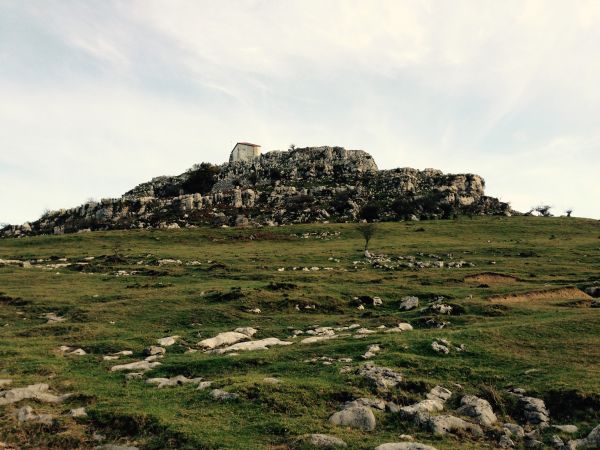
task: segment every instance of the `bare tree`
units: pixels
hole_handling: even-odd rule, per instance
[[[534,210],[539,213],[540,216],[547,217],[551,217],[552,215],[551,211],[552,206],[548,205],[540,205],[536,207],[535,206]]]
[[[294,150],[296,149],[296,145],[292,143],[292,144],[289,145],[289,150]]]
[[[574,209],[570,208],[566,210],[565,213],[567,217],[571,217],[573,210]]]
[[[365,243],[364,248],[365,252],[368,252],[368,248],[370,241],[376,232],[377,228],[376,224],[372,223],[362,223],[357,226],[357,229],[361,234],[364,239]]]

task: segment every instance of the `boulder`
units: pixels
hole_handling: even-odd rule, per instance
[[[437,436],[443,436],[448,433],[457,434],[469,434],[477,438],[483,436],[483,432],[480,426],[451,415],[439,415],[428,418],[428,426],[432,433]]]
[[[169,378],[151,378],[145,381],[148,384],[156,385],[158,389],[166,387],[178,386],[186,384],[197,384],[201,382],[203,378],[188,378],[182,375]]]
[[[563,433],[571,434],[579,432],[578,431],[578,427],[574,425],[553,425],[553,427]]]
[[[497,422],[497,418],[494,413],[492,408],[488,401],[472,395],[466,395],[461,400],[461,407],[457,411],[459,414],[471,417],[479,424],[485,426],[490,426]]]
[[[588,436],[582,439],[573,440],[568,442],[565,448],[569,450],[576,449],[596,449],[600,448],[600,425],[597,425],[588,435]]]
[[[34,422],[49,425],[53,423],[54,419],[51,415],[45,414],[36,414],[31,406],[24,406],[17,411],[17,417],[19,422]]]
[[[238,398],[239,398],[239,394],[235,393],[230,393],[220,389],[213,389],[210,394],[213,399],[220,401],[234,400]]]
[[[329,418],[329,422],[334,425],[360,429],[366,431],[371,431],[375,429],[376,424],[376,420],[372,411],[369,407],[360,406],[356,407],[351,407],[335,413]]]
[[[163,338],[158,339],[157,342],[160,346],[165,347],[170,346],[175,344],[178,338],[179,340],[180,336],[174,335],[176,336],[171,336]]]
[[[248,340],[249,336],[245,334],[238,332],[233,331],[229,332],[224,332],[219,334],[212,338],[201,340],[197,345],[203,349],[208,350],[214,349],[226,345],[231,345],[241,341]]]
[[[130,363],[126,364],[118,365],[111,367],[110,371],[114,372],[121,371],[134,371],[138,370],[143,371],[147,371],[152,369],[160,365],[160,362],[142,361],[137,361]]]
[[[386,407],[386,402],[380,399],[362,398],[358,398],[358,399],[348,402],[344,405],[343,409],[360,406],[365,406],[384,411]]]
[[[166,353],[166,349],[162,347],[158,346],[151,346],[149,347],[144,349],[143,351],[143,355],[146,356],[150,356],[163,355]]]
[[[297,440],[301,442],[312,446],[318,448],[333,448],[340,447],[344,448],[348,446],[343,440],[334,436],[326,434],[308,434],[306,435],[300,436]]]
[[[283,346],[292,345],[292,342],[279,340],[278,338],[265,338],[265,339],[253,341],[241,342],[232,345],[227,347],[212,350],[213,353],[221,354],[240,351],[247,351],[266,350],[270,347],[275,346]]]
[[[235,332],[243,334],[249,337],[250,338],[254,336],[257,332],[258,331],[254,328],[250,327],[239,327],[241,328],[237,328],[233,331]]]
[[[65,394],[59,397],[48,392],[49,386],[48,384],[40,383],[21,388],[16,388],[6,391],[0,391],[0,405],[5,405],[18,402],[27,399],[34,399],[42,402],[53,403],[60,403],[72,395],[73,394]]]
[[[419,303],[419,301],[418,297],[412,296],[406,296],[401,299],[401,301],[399,307],[400,310],[406,311],[414,309],[418,307]]]
[[[357,375],[367,379],[377,390],[386,391],[397,386],[402,380],[402,375],[390,368],[376,366],[372,364],[367,364],[357,369]]]
[[[87,413],[84,407],[78,407],[80,408],[75,408],[70,410],[68,415],[74,418],[78,418],[87,417]]]
[[[428,445],[414,442],[403,442],[399,443],[386,443],[378,446],[373,450],[437,450],[436,448]]]

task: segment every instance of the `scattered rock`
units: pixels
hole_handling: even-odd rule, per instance
[[[373,450],[437,450],[436,448],[428,445],[419,443],[411,442],[402,442],[400,443],[386,443],[378,446]]]
[[[139,448],[138,447],[122,445],[107,444],[100,446],[94,447],[94,450],[139,450]]]
[[[498,446],[503,449],[516,447],[515,446],[515,442],[508,436],[509,435],[503,434],[498,441]]]
[[[342,447],[344,448],[348,446],[343,440],[334,436],[325,434],[308,434],[306,435],[300,436],[297,440],[317,448],[331,448]]]
[[[383,305],[383,302],[381,298],[379,297],[373,297],[373,301],[372,302],[373,306],[379,306]]]
[[[160,362],[142,361],[137,361],[131,363],[113,366],[110,370],[113,372],[120,371],[136,371],[134,370],[146,371],[150,370],[160,365]]]
[[[270,347],[275,346],[283,346],[292,345],[292,342],[279,340],[278,338],[265,338],[265,339],[253,341],[242,342],[223,348],[216,349],[211,351],[211,352],[219,354],[241,351],[247,351],[266,350]]]
[[[17,417],[19,422],[29,422],[29,421],[43,424],[47,425],[51,425],[55,419],[51,415],[45,414],[35,414],[33,408],[29,406],[24,406],[17,411]]]
[[[419,300],[418,297],[412,296],[406,296],[401,299],[401,302],[399,306],[399,309],[405,311],[411,310],[417,308],[419,304]]]
[[[47,313],[41,316],[46,319],[48,324],[58,323],[66,321],[66,318],[59,316],[54,313]]]
[[[577,433],[578,431],[578,427],[574,425],[553,425],[553,427],[561,432],[569,434]]]
[[[471,417],[479,424],[485,426],[490,426],[497,422],[497,418],[491,406],[488,401],[472,395],[466,395],[461,400],[461,407],[457,411],[459,414]]]
[[[443,387],[439,386],[435,386],[426,396],[427,399],[439,400],[443,403],[449,399],[452,395],[451,391]]]
[[[435,352],[445,354],[449,354],[450,352],[450,348],[445,345],[437,341],[434,341],[431,345],[431,347]]]
[[[299,342],[302,344],[310,344],[328,340],[337,338],[339,336],[335,335],[326,335],[324,336],[313,336],[306,338],[303,339]]]
[[[84,407],[79,407],[81,408],[76,408],[72,409],[69,411],[69,415],[74,418],[78,418],[87,417],[87,413]]]
[[[235,400],[235,399],[239,398],[239,394],[235,393],[230,393],[220,389],[215,389],[211,391],[211,397],[219,401]]]
[[[386,402],[380,399],[360,398],[355,400],[348,402],[344,405],[343,409],[354,407],[363,406],[372,408],[384,411],[386,407]]]
[[[4,405],[18,402],[27,399],[34,399],[42,402],[53,403],[60,403],[72,395],[73,394],[65,394],[59,397],[48,392],[49,386],[50,385],[42,383],[32,385],[22,388],[16,388],[6,391],[0,391],[0,405]]]
[[[163,355],[166,353],[166,349],[162,347],[158,346],[151,346],[149,347],[144,349],[143,351],[143,355],[146,356],[150,356]]]
[[[503,430],[509,433],[505,433],[512,437],[513,436],[519,438],[523,438],[525,434],[523,427],[517,424],[508,423],[504,423],[503,425],[502,423]]]
[[[220,333],[212,338],[201,340],[197,345],[202,348],[208,350],[214,349],[226,345],[231,345],[241,341],[248,340],[250,336],[239,332],[231,331]]]
[[[523,405],[525,418],[528,424],[537,425],[541,427],[547,426],[549,422],[549,413],[547,409],[543,400],[538,398],[530,397],[521,397],[521,401]]]
[[[151,384],[156,385],[158,389],[165,387],[179,386],[181,385],[193,383],[200,383],[202,380],[202,378],[188,378],[182,375],[169,378],[151,378],[146,381],[147,384]]]
[[[381,350],[380,346],[378,344],[374,344],[369,346],[366,353],[362,355],[363,360],[364,359],[368,359],[372,358],[377,355],[376,354],[380,352]]]
[[[157,341],[158,344],[163,347],[167,347],[175,344],[178,338],[179,340],[180,336],[174,335],[176,336],[171,336],[159,339]]]
[[[600,425],[597,425],[588,435],[586,438],[574,440],[568,442],[566,447],[568,450],[575,449],[595,449],[600,448]]]
[[[409,331],[413,330],[413,326],[408,323],[400,323],[395,327],[384,330],[386,331],[383,332],[388,333],[393,333],[400,332]]]
[[[439,415],[428,418],[428,426],[432,433],[438,436],[442,436],[448,433],[457,434],[471,434],[472,436],[477,438],[483,436],[483,432],[480,426],[451,415]]]
[[[358,375],[366,379],[374,385],[378,390],[385,391],[398,385],[402,380],[402,375],[390,368],[376,366],[372,364],[367,364],[357,369],[357,375]]]
[[[263,378],[262,382],[266,384],[276,385],[281,383],[281,380],[277,378],[271,377],[266,377],[264,378]]]
[[[375,429],[376,423],[375,417],[371,409],[363,406],[351,407],[335,413],[329,418],[329,422],[334,425],[360,429],[366,431],[371,431]]]
[[[239,327],[241,328],[237,328],[233,331],[235,332],[243,334],[250,338],[254,336],[257,332],[258,331],[254,328],[250,327]]]
[[[212,386],[213,382],[211,381],[203,381],[199,383],[198,384],[197,390],[204,390]]]
[[[130,380],[141,379],[143,378],[143,373],[141,372],[133,372],[125,375],[126,380]]]

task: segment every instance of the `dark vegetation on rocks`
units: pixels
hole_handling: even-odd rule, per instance
[[[15,237],[43,234],[55,234],[114,229],[180,228],[203,225],[239,227],[309,223],[446,219],[464,215],[509,215],[513,213],[508,204],[484,194],[484,179],[475,174],[445,174],[438,170],[402,168],[390,170],[379,170],[371,155],[361,150],[346,150],[340,147],[314,147],[268,152],[253,160],[231,162],[216,166],[206,163],[197,165],[181,175],[157,177],[132,189],[120,198],[88,202],[78,207],[46,212],[40,219],[20,225],[10,225],[0,229],[0,236]]]

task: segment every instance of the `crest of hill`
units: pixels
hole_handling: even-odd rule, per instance
[[[97,230],[139,228],[177,228],[204,225],[230,226],[269,225],[334,221],[343,222],[357,221],[362,219],[388,221],[450,218],[459,215],[511,215],[510,205],[485,195],[483,178],[474,174],[445,174],[439,170],[402,168],[390,170],[379,170],[372,156],[365,151],[323,146],[268,152],[247,160],[230,162],[217,166],[206,163],[196,165],[181,175],[157,177],[132,189],[119,198],[87,203],[78,207],[49,212],[36,221],[17,226],[9,226],[0,231],[4,237],[38,234],[57,234]]]

